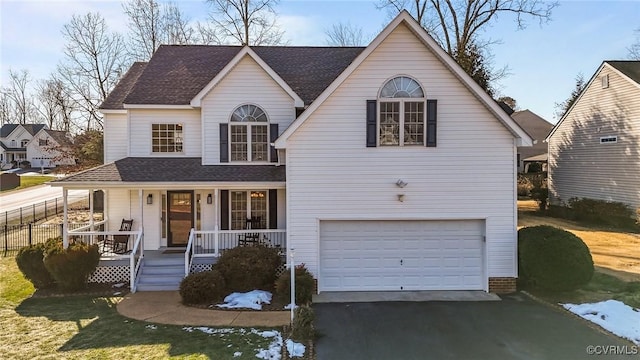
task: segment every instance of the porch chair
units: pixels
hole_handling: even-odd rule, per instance
[[[103,243],[102,253],[103,253],[107,250],[115,254],[124,254],[128,252],[128,246],[130,235],[126,234],[127,235],[115,235],[106,237]],[[121,225],[119,231],[132,231],[133,219],[122,219]]]
[[[255,246],[259,244],[260,238],[259,240],[260,234],[259,232],[253,233],[246,232],[239,235],[238,240],[238,246]],[[259,217],[246,218],[245,228],[246,230],[257,229],[261,229],[261,218]]]

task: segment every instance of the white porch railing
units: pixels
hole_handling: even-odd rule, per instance
[[[185,253],[185,275],[188,275],[193,261],[193,257],[209,257],[213,256],[218,257],[221,251],[241,246],[242,239],[246,239],[247,234],[257,234],[257,244],[279,248],[284,251],[286,248],[286,230],[280,229],[228,230],[206,230],[208,231],[191,229]]]
[[[141,229],[136,237],[131,253],[129,254],[130,264],[130,289],[131,293],[135,293],[137,289],[137,286],[139,271],[142,265],[142,261],[144,257],[144,251],[143,246],[141,246],[144,234]]]

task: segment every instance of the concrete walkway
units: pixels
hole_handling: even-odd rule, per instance
[[[179,293],[175,291],[161,291],[159,292],[138,292],[126,295],[122,301],[117,305],[118,312],[122,315],[133,319],[162,324],[222,327],[230,326],[235,327],[278,327],[290,324],[290,313],[286,311],[226,311],[194,308],[182,305]]]

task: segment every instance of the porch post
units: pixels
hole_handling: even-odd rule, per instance
[[[63,249],[67,249],[69,245],[68,232],[68,190],[67,188],[63,188]]]
[[[215,200],[214,201],[214,254],[215,256],[219,256],[219,215],[220,210],[219,209],[219,190],[217,187],[214,191]]]
[[[89,204],[90,220],[89,218],[90,231],[93,232],[94,230],[94,189],[89,189]],[[90,235],[90,244],[94,244],[94,235]]]
[[[108,220],[108,198],[109,190],[107,189],[102,189],[103,193],[103,220]],[[105,231],[109,231],[109,221],[105,221],[104,226]]]
[[[143,231],[144,231],[144,216],[143,212],[144,208],[144,193],[143,189],[139,189],[138,193],[139,195],[139,200],[140,220],[140,226]]]

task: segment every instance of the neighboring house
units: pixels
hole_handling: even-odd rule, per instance
[[[0,164],[3,165],[14,161],[18,162],[28,160],[27,149],[27,145],[36,133],[45,128],[47,128],[47,126],[43,124],[5,124],[0,129]]]
[[[281,247],[296,264],[304,263],[317,279],[318,291],[435,290],[480,290],[502,292],[515,290],[517,271],[516,146],[532,146],[532,139],[436,43],[407,12],[402,12],[366,47],[305,47],[161,46],[148,63],[135,63],[103,104],[106,164],[52,183],[66,194],[69,189],[105,190],[106,232],[69,231],[65,220],[65,237],[116,234],[123,218],[135,220],[129,254],[102,261],[99,278],[112,280],[119,274],[129,277],[133,291],[164,288],[143,269],[152,264],[148,256],[162,257],[165,247],[186,250],[186,271],[211,266],[220,250],[240,245],[250,234],[259,233],[258,241]]]
[[[27,158],[31,163],[32,167],[38,167],[50,168],[63,165],[75,165],[75,160],[71,153],[70,147],[72,142],[68,133],[64,131],[52,130],[44,128],[35,134],[33,138],[28,142],[26,147],[27,153]]]
[[[539,162],[543,164],[547,164],[547,143],[544,141],[553,127],[553,125],[541,117],[529,110],[515,111],[511,116],[519,126],[525,130],[531,137],[534,141],[534,145],[530,147],[517,147],[518,172],[526,172],[527,163],[535,162]],[[542,167],[547,168],[546,165]]]
[[[586,198],[626,203],[634,209],[640,208],[640,61],[605,61],[597,70],[573,105],[561,119],[548,136],[549,150],[549,196],[551,204],[564,205],[572,198]]]

